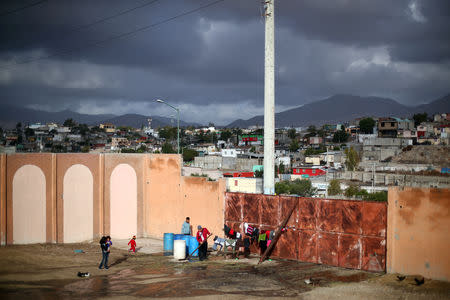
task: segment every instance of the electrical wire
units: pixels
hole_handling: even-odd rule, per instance
[[[134,30],[117,35],[111,37],[106,39],[95,42],[89,43],[82,47],[75,49],[63,49],[59,50],[52,54],[32,59],[22,61],[11,64],[0,66],[0,69],[4,69],[8,68],[41,60],[47,59],[63,54],[69,54],[91,47],[96,47],[101,45],[118,39],[127,38],[134,35],[147,30],[152,29],[159,26],[170,22],[174,20],[194,13],[222,2],[227,0],[217,0],[204,5],[203,5],[191,10],[184,12],[172,17],[138,28]]]
[[[112,19],[126,14],[131,12],[145,7],[160,1],[161,0],[155,0],[148,2],[135,7],[130,8],[112,15],[93,22],[79,26],[69,30],[69,31],[64,33],[64,35],[71,34],[79,31],[84,30],[98,24],[103,23]]]
[[[49,1],[47,0],[40,0],[42,1],[37,1],[23,6],[9,11],[1,12],[0,13],[0,17],[1,17],[21,11],[31,7],[36,6],[43,3]]]

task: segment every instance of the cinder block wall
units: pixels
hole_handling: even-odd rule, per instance
[[[419,274],[429,278],[450,281],[450,275],[450,189],[412,188],[402,188],[394,187],[389,189],[388,198],[387,269],[388,273],[398,273],[412,275]]]

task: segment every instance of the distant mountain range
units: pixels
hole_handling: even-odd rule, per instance
[[[410,117],[416,113],[426,112],[430,115],[436,113],[450,112],[450,94],[429,103],[413,107],[403,105],[391,99],[376,97],[365,97],[350,95],[337,95],[275,114],[276,127],[319,125],[345,122],[356,118],[368,116],[377,117],[386,117],[390,116],[403,117]],[[152,118],[152,127],[176,126],[176,119],[157,116],[146,116],[138,114],[127,114],[118,116],[110,114],[101,114],[95,115],[78,113],[68,110],[57,112],[49,112],[4,104],[0,104],[0,126],[6,128],[14,128],[18,121],[25,124],[32,123],[41,123],[56,122],[61,124],[67,119],[71,118],[77,122],[92,125],[97,125],[101,123],[111,123],[117,126],[131,126],[137,128],[147,124],[147,119]],[[246,128],[253,125],[263,125],[264,119],[262,115],[246,120],[239,119],[223,127],[232,128]],[[202,126],[197,123],[190,123],[180,120],[180,126]]]
[[[91,125],[97,125],[101,123],[111,123],[117,126],[129,126],[139,128],[143,125],[146,126],[148,118],[152,118],[152,127],[156,128],[166,126],[176,126],[176,119],[157,116],[146,116],[138,114],[127,114],[118,116],[111,114],[99,114],[95,115],[87,114],[82,114],[68,110],[57,112],[49,112],[10,105],[0,105],[0,127],[9,128],[13,128],[18,122],[22,122],[23,124],[56,122],[61,124],[67,119],[72,118],[75,122]],[[200,124],[194,123],[190,123],[180,120],[180,126],[200,126]]]
[[[377,117],[410,117],[416,113],[421,113],[425,112],[429,114],[450,112],[450,94],[427,104],[412,107],[403,105],[391,99],[376,97],[363,97],[351,95],[335,95],[326,99],[317,101],[292,109],[275,114],[276,127],[298,127],[312,125],[318,125],[338,123],[352,120],[356,118],[368,116]],[[264,123],[264,116],[260,115],[246,120],[239,119],[224,127],[231,128],[246,128],[250,126],[257,125],[262,126]]]

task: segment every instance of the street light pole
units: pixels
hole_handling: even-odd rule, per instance
[[[180,140],[179,131],[180,133],[179,124],[179,115],[180,111],[179,108],[173,106],[160,99],[157,99],[156,102],[165,104],[166,105],[167,105],[173,109],[177,112],[177,154],[180,154]]]

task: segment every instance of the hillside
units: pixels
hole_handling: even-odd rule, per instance
[[[18,107],[11,105],[0,105],[0,127],[7,128],[13,128],[18,122],[22,122],[23,124],[38,123],[36,122],[45,123],[54,122],[62,124],[67,119],[71,118],[77,122],[92,125],[96,125],[109,122],[117,126],[129,126],[137,128],[147,124],[147,119],[151,117],[137,114],[128,114],[117,116],[110,114],[101,114],[95,115],[78,113],[68,110],[57,112],[48,112],[40,110]],[[158,116],[151,116],[153,121],[152,124],[153,127],[169,126],[176,126],[176,119],[172,119]],[[195,126],[200,125],[195,123],[188,123],[180,120],[180,126],[187,126],[191,125]]]
[[[370,116],[378,117],[385,116],[410,117],[415,113],[420,112],[426,112],[430,114],[450,111],[450,94],[444,97],[427,104],[414,107],[405,106],[391,99],[376,97],[363,97],[351,95],[336,95],[325,99],[310,103],[299,107],[275,114],[276,127],[319,125],[327,123],[336,123],[348,121],[359,117]],[[225,126],[229,128],[239,127],[243,128],[255,125],[263,125],[264,119],[262,115],[246,120],[237,120]]]
[[[38,122],[45,123],[52,122],[63,123],[67,119],[72,118],[77,122],[91,125],[96,124],[100,120],[108,119],[114,116],[110,114],[96,115],[82,114],[66,110],[58,112],[50,112],[14,106],[12,105],[2,104],[4,105],[0,105],[0,126],[6,128],[13,128],[19,121],[25,124]]]
[[[148,118],[152,118],[152,127],[154,128],[166,126],[177,126],[177,118],[171,118],[156,116],[147,116],[136,114],[124,114],[126,115],[116,116],[115,117],[103,120],[102,122],[107,123],[111,123],[117,126],[130,126],[136,128],[140,128],[143,124],[145,127]],[[196,123],[190,123],[180,120],[180,126],[201,126]]]

